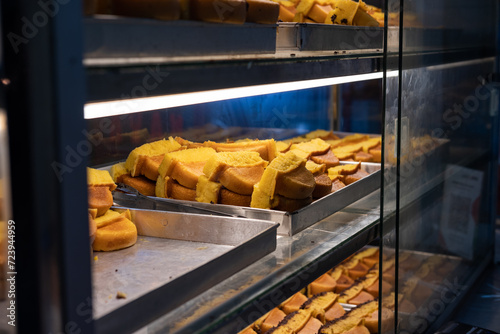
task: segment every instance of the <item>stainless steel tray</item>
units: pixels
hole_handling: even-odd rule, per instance
[[[93,264],[93,308],[98,332],[107,333],[128,332],[139,328],[203,292],[259,259],[275,250],[277,224],[261,220],[158,211],[131,209],[132,220],[138,228],[138,241],[133,247],[113,252],[93,252],[97,258]],[[118,291],[125,293],[126,299],[117,299]]]
[[[357,51],[366,50],[381,51],[383,47],[383,28],[377,27],[344,26],[340,25],[301,23],[280,22],[278,26],[278,33],[276,43],[276,48],[283,50],[316,51],[326,51],[330,50],[339,52],[356,50]]]
[[[370,175],[337,191],[315,201],[309,205],[299,210],[292,212],[279,211],[227,205],[203,203],[137,195],[114,192],[114,199],[115,203],[125,206],[155,210],[170,210],[174,211],[210,214],[214,214],[223,216],[244,217],[269,221],[279,223],[278,234],[291,236],[314,224],[353,203],[380,188],[381,177],[380,164],[374,163],[362,163],[362,168],[366,170]],[[350,162],[343,162],[341,163],[347,164]]]
[[[147,19],[128,18],[109,16],[95,16],[97,17],[84,19],[85,47],[85,58],[86,62],[94,60],[107,60],[111,61],[115,58],[133,58],[146,58],[157,57],[177,57],[219,55],[252,54],[269,53],[274,54],[276,46],[276,24],[256,24],[246,23],[241,25],[233,24],[222,24],[194,21],[166,21]]]

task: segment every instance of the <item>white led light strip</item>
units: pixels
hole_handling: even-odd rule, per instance
[[[239,98],[298,90],[321,87],[346,83],[377,79],[384,77],[382,72],[373,73],[331,78],[300,81],[261,85],[206,91],[159,96],[141,98],[117,100],[111,101],[86,104],[84,108],[84,119],[90,119],[121,115],[139,112],[170,108],[218,101]],[[389,72],[387,76],[397,76],[397,71]]]

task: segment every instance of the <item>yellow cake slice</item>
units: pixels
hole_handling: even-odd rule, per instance
[[[113,190],[117,187],[113,179],[108,171],[104,170],[100,170],[92,168],[87,167],[87,182],[88,186],[102,186],[107,187],[111,190]]]
[[[305,152],[310,154],[311,155],[321,155],[326,153],[331,148],[329,144],[323,140],[319,138],[316,138],[306,142],[292,144],[291,149],[292,150],[297,149]]]
[[[168,140],[165,139],[145,144],[138,147],[131,151],[125,163],[125,167],[130,173],[132,177],[141,175],[142,170],[142,166],[147,156],[156,156],[170,152],[175,151],[181,148],[181,145],[170,136]]]
[[[159,177],[170,177],[186,188],[195,189],[199,178],[203,173],[204,166],[207,160],[217,152],[213,149],[208,147],[201,147],[171,152],[166,154],[158,170],[159,174]]]
[[[125,166],[125,162],[121,162],[121,163],[114,164],[111,168],[110,173],[112,178],[114,182],[119,182],[118,179],[123,175],[129,174],[129,173]]]
[[[327,15],[325,22],[326,23],[332,24],[352,25],[354,17],[356,14],[359,4],[360,3],[350,0],[336,0],[334,9]]]

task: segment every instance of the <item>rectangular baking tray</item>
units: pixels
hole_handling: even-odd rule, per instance
[[[191,212],[258,219],[279,223],[278,234],[292,236],[321,220],[329,216],[380,188],[381,177],[380,164],[376,163],[362,163],[362,168],[370,174],[362,179],[324,197],[319,199],[299,210],[291,212],[218,204],[203,203],[137,195],[114,192],[114,202],[124,206],[135,207],[153,210],[168,210],[186,212]],[[344,164],[356,163],[358,162],[341,162]]]
[[[275,53],[277,24],[228,24],[181,20],[175,21],[165,21],[149,19],[129,18],[103,15],[84,19],[85,61],[100,60],[107,60],[111,61],[115,58],[128,58],[128,62],[140,58],[165,57],[194,57],[216,55],[229,55]],[[93,61],[88,65],[94,65]]]
[[[134,209],[130,209],[132,221],[136,223],[139,236],[137,242],[134,246],[114,252],[93,252],[97,258],[93,263],[93,308],[98,332],[105,333],[129,332],[133,328],[139,328],[203,292],[276,249],[276,231],[279,224],[253,219],[215,216]],[[125,293],[126,299],[117,299],[118,291]]]
[[[380,27],[371,27],[349,26],[325,24],[304,23],[280,22],[278,26],[278,33],[276,43],[276,49],[281,50],[316,51],[336,51],[340,52],[347,51],[357,51],[368,50],[381,52],[383,47],[383,40],[384,30]]]

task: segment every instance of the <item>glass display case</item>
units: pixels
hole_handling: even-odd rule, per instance
[[[319,291],[337,293],[344,313],[363,303],[321,280],[340,271],[370,295],[367,300],[376,300],[376,324],[369,332],[431,333],[441,326],[493,257],[499,134],[496,37],[498,22],[496,2],[436,1],[432,3],[400,0],[366,1],[381,10],[381,26],[352,26],[297,22],[226,24],[184,20],[172,21],[104,15],[82,15],[82,3],[59,0],[33,3],[24,0],[2,4],[2,27],[4,33],[6,105],[9,139],[1,142],[0,155],[10,151],[10,177],[0,168],[0,178],[12,183],[12,213],[4,209],[5,221],[16,222],[16,261],[15,328],[2,319],[2,330],[23,333],[214,333],[265,332],[260,325],[270,310],[281,310],[290,297],[300,294],[310,299]],[[147,213],[148,224],[159,223],[180,233],[176,237],[140,232],[134,246],[113,252],[94,252],[89,244],[86,168],[111,171],[138,146],[170,138],[186,147],[271,141],[279,155],[315,139],[329,148],[308,153],[302,161],[333,152],[342,168],[361,168],[365,173],[350,184],[343,173],[327,172],[330,182],[342,179],[344,188],[324,196],[292,198],[293,209],[288,210],[191,201],[138,194],[123,186],[114,193],[114,210],[129,206],[138,229],[141,211]],[[148,180],[155,196],[159,181]],[[316,316],[328,333],[326,317]],[[376,271],[376,282],[365,278]],[[370,260],[360,257],[368,249]],[[8,307],[9,299],[3,299],[0,305]]]

